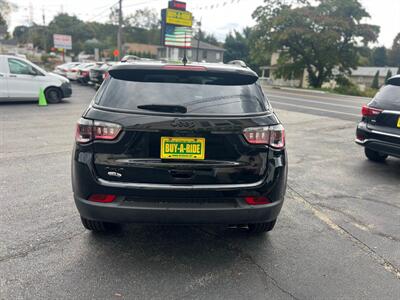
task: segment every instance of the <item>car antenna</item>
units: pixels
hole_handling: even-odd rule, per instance
[[[184,56],[182,60],[183,65],[186,66],[186,65],[188,61],[186,54],[186,49],[185,49],[184,53],[185,51]]]
[[[187,63],[188,62],[186,54],[186,48],[187,47],[183,48],[183,55],[182,62],[185,67]]]
[[[182,62],[185,67],[188,61],[187,57],[187,53],[186,38],[186,33],[185,31],[184,44],[184,55],[182,61]]]

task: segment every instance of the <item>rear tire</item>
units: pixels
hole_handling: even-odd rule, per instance
[[[365,154],[368,159],[375,162],[383,162],[387,159],[388,155],[384,154],[381,153],[368,148],[365,148]]]
[[[46,89],[45,94],[46,99],[48,103],[52,104],[59,103],[62,99],[62,93],[60,89],[53,87],[49,87],[51,88]]]
[[[251,233],[256,233],[254,234],[268,232],[272,230],[274,227],[276,223],[276,219],[272,221],[263,223],[249,224],[248,227],[248,231]]]
[[[81,221],[83,226],[88,230],[95,232],[106,232],[114,230],[118,228],[119,227],[118,224],[104,222],[98,221],[89,220],[85,218],[81,217]]]

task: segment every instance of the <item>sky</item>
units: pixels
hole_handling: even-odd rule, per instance
[[[13,28],[18,25],[27,25],[30,19],[37,23],[43,24],[43,16],[44,14],[46,24],[58,13],[62,11],[70,14],[74,14],[81,19],[87,21],[97,21],[102,22],[107,21],[111,6],[117,3],[117,0],[8,0],[19,7],[10,15],[10,27]],[[254,21],[251,16],[256,7],[262,4],[264,0],[187,0],[187,9],[192,12],[196,19],[201,19],[202,25],[202,29],[215,35],[219,40],[223,41],[226,34],[234,29],[240,30],[244,27],[254,25]],[[360,0],[372,17],[366,22],[381,26],[381,30],[378,45],[384,45],[390,48],[394,38],[400,30],[400,0]],[[156,9],[158,11],[167,6],[168,0],[123,0],[123,10],[124,14],[134,13],[136,9],[147,7]]]

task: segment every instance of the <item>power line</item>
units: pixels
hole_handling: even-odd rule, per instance
[[[89,22],[94,20],[103,15],[106,13],[109,13],[109,10],[113,8],[113,7],[119,3],[119,1],[116,2],[110,6],[109,6],[105,9],[98,13],[93,17],[88,19],[87,21]]]

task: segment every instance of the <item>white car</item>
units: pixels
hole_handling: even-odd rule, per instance
[[[70,62],[58,66],[54,69],[53,73],[66,77],[67,76],[67,72],[74,67],[78,66],[81,63],[77,62]]]
[[[93,63],[80,63],[80,64],[68,70],[66,75],[69,80],[71,80],[75,81],[79,79],[80,71],[81,70],[86,68],[89,66],[91,66],[95,64]]]
[[[40,89],[43,89],[47,100],[50,103],[55,103],[60,102],[64,98],[70,97],[72,93],[71,86],[69,80],[59,75],[47,72],[38,66],[27,60],[19,57],[8,55],[0,55],[0,102],[5,101],[13,101],[36,100],[38,99]]]

